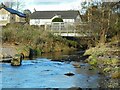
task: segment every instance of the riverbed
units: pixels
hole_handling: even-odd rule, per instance
[[[96,88],[100,87],[102,88],[106,87],[106,81],[104,76],[99,74],[97,69],[90,69],[91,67],[89,64],[85,63],[84,62],[84,57],[82,57],[83,51],[77,51],[75,52],[69,52],[65,53],[61,52],[57,53],[47,53],[36,57],[31,60],[27,59],[24,59],[22,62],[22,66],[11,66],[10,63],[0,63],[1,66],[2,64],[2,69],[0,69],[0,74],[2,74],[2,78],[0,78],[2,88],[69,88],[73,87],[88,88]],[[70,76],[64,75],[67,73],[72,73],[75,75]],[[76,64],[81,66],[77,68],[72,64]]]

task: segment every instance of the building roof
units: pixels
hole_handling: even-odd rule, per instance
[[[36,11],[31,14],[30,18],[33,19],[50,19],[54,17],[56,15],[60,15],[62,19],[74,19],[79,15],[80,15],[79,11],[71,10],[67,11]]]
[[[12,14],[16,14],[20,17],[26,17],[26,15],[25,14],[15,10],[11,8],[3,7],[1,8],[3,8]]]

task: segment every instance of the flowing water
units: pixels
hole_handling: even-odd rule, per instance
[[[1,63],[2,67],[1,71],[0,69],[0,74],[2,74],[2,78],[0,78],[1,82],[2,88],[69,88],[74,87],[87,88],[91,88],[104,87],[105,83],[104,76],[99,75],[97,70],[90,70],[90,65],[83,62],[82,52],[80,51],[75,51],[77,52],[61,53],[48,53],[33,59],[34,60],[23,60],[22,62],[22,66],[15,67],[10,65],[10,63]],[[80,65],[80,68],[76,68],[72,65],[75,64]],[[65,75],[67,73],[71,73],[75,74],[73,76],[69,76]]]

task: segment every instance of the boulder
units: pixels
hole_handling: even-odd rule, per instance
[[[114,79],[120,79],[120,72],[116,71],[117,72],[112,73],[111,77]]]
[[[70,72],[63,75],[69,76],[72,76],[76,74]]]
[[[78,87],[72,87],[70,88],[66,89],[68,90],[82,90],[82,88]]]
[[[11,66],[21,66],[22,61],[23,57],[22,55],[17,55],[14,57],[13,58],[11,61]]]
[[[0,53],[0,58],[3,58],[3,54]]]
[[[72,63],[72,65],[76,68],[80,68],[81,67],[79,63]]]

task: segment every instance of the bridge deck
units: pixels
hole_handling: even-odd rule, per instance
[[[45,28],[45,30],[47,30],[51,32],[56,35],[65,36],[74,36],[72,37],[77,36],[79,37],[84,36],[90,36],[91,34],[90,30],[87,30],[90,29],[86,26],[89,26],[85,23],[79,24],[76,25],[75,23],[71,23],[57,22],[54,22],[50,23],[46,23]],[[84,26],[85,28],[83,28]],[[85,29],[86,27],[87,29]]]

